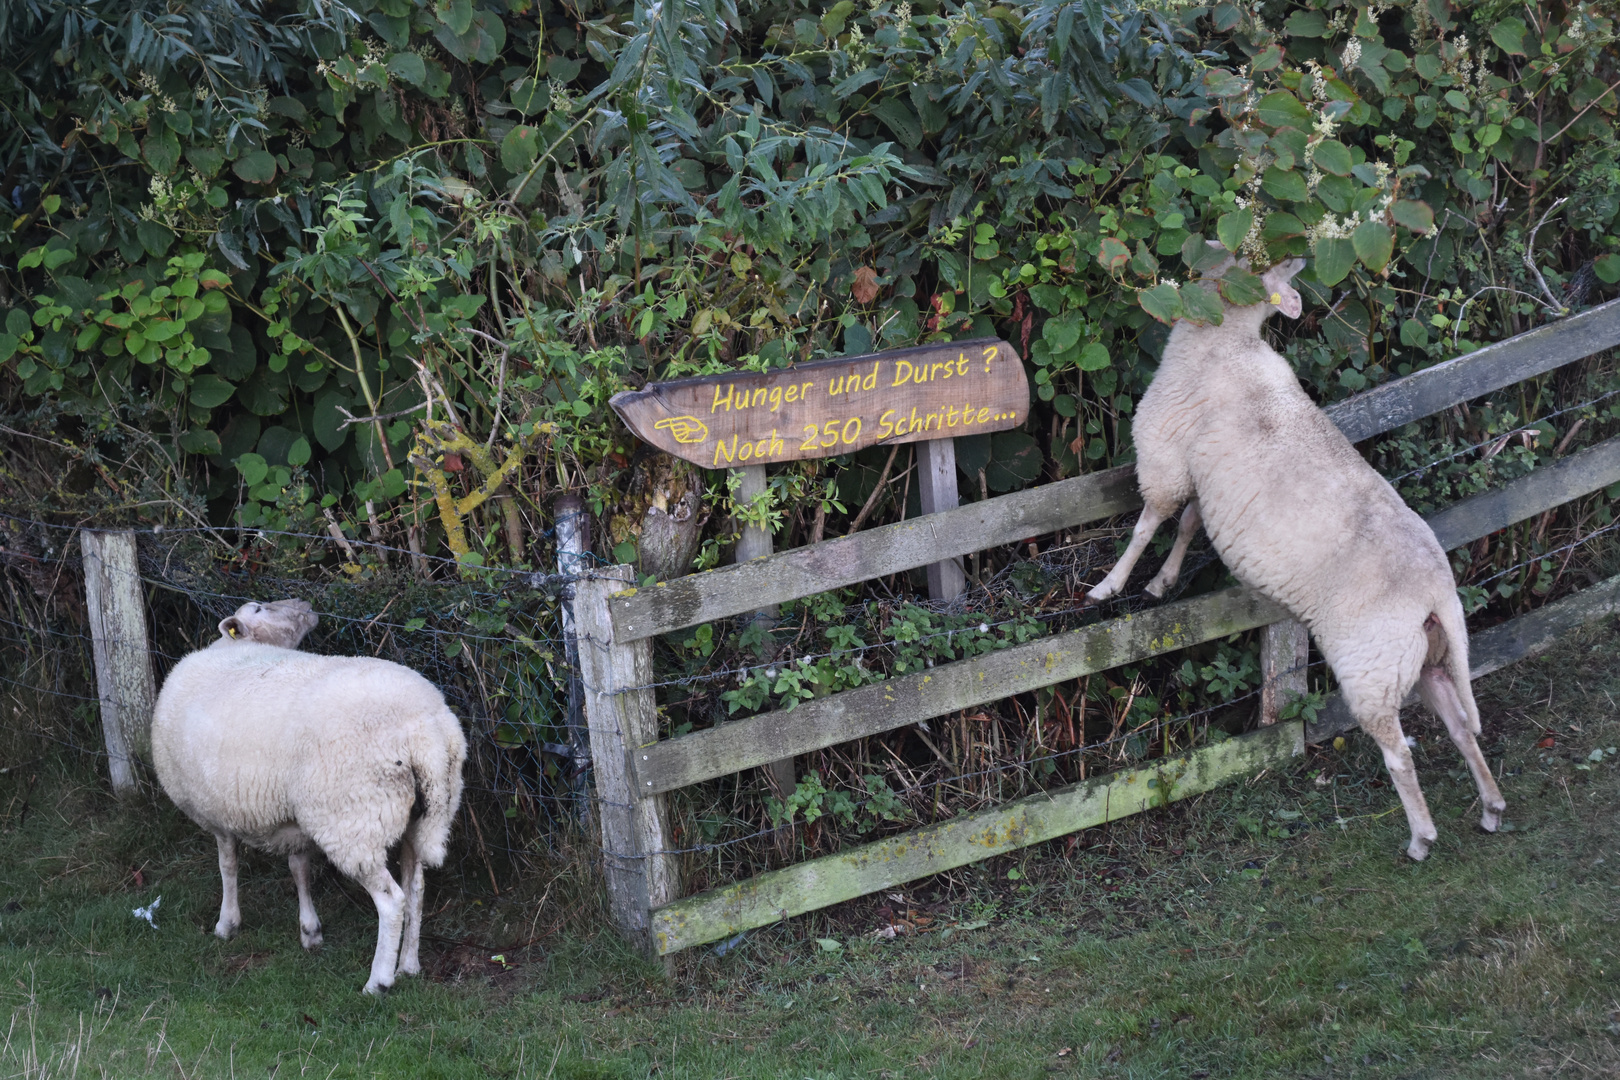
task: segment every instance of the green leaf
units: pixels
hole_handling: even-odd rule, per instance
[[[1303,128],[1309,128],[1313,119],[1312,115],[1293,93],[1278,89],[1266,95],[1259,103],[1256,109],[1257,116],[1261,123],[1273,128],[1288,126]]]
[[[20,344],[19,338],[15,335],[8,333],[0,333],[0,363],[7,361],[15,354]]]
[[[513,105],[526,116],[545,111],[549,106],[550,96],[548,83],[532,78],[525,78],[518,81],[513,87],[510,93],[510,99]]]
[[[1401,344],[1414,347],[1423,347],[1429,344],[1429,335],[1427,327],[1419,320],[1412,318],[1408,318],[1401,325],[1399,335]]]
[[[1263,176],[1262,185],[1264,190],[1275,198],[1295,202],[1303,202],[1308,200],[1310,196],[1304,177],[1294,170],[1285,170],[1275,166],[1267,169]]]
[[[263,481],[269,470],[268,464],[262,456],[256,453],[245,453],[236,459],[235,465],[244,483],[251,487],[256,485]]]
[[[1224,318],[1224,308],[1216,289],[1210,287],[1205,283],[1192,283],[1181,289],[1179,294],[1183,309],[1183,318],[1202,324],[1220,325]]]
[[[274,180],[277,167],[275,159],[267,150],[255,149],[238,158],[233,164],[233,171],[240,179],[252,183],[267,184]]]
[[[1049,346],[1053,354],[1065,353],[1074,347],[1079,341],[1081,330],[1079,312],[1072,311],[1064,315],[1047,319],[1042,330],[1042,336]]]
[[[1168,283],[1162,283],[1149,289],[1139,290],[1137,294],[1137,300],[1142,309],[1155,319],[1167,325],[1172,323],[1183,315],[1183,307],[1179,291],[1175,285]]]
[[[527,172],[533,165],[540,151],[540,134],[537,128],[526,125],[519,125],[510,130],[502,141],[501,148],[502,165],[509,173],[518,174]]]
[[[312,451],[308,440],[301,435],[292,444],[287,453],[288,464],[294,466],[302,466],[308,463],[312,455]]]
[[[834,939],[826,938],[817,939],[817,943],[820,949],[825,952],[835,952],[841,950],[843,947],[842,943]]]
[[[178,111],[164,113],[164,124],[171,130],[181,135],[187,135],[191,133],[193,125],[190,112]]]
[[[1099,252],[1097,257],[1099,263],[1106,271],[1113,272],[1123,267],[1130,257],[1130,251],[1124,242],[1114,237],[1104,237],[1100,242]]]
[[[436,12],[442,23],[458,36],[466,34],[472,24],[474,13],[471,0],[451,0],[448,4],[441,4]]]
[[[1183,243],[1180,251],[1182,259],[1193,273],[1200,274],[1216,266],[1227,257],[1227,253],[1221,245],[1209,243],[1202,234],[1195,233],[1189,236]]]
[[[1327,35],[1328,27],[1325,14],[1319,11],[1298,10],[1292,13],[1284,24],[1284,31],[1292,37],[1320,38]]]
[[[389,73],[402,79],[414,86],[419,87],[426,81],[427,72],[425,62],[420,55],[410,52],[397,52],[388,59],[387,68]]]
[[[1245,208],[1223,214],[1217,224],[1217,236],[1224,247],[1230,252],[1235,253],[1239,251],[1253,224],[1254,214],[1251,209]]]
[[[1229,269],[1220,280],[1219,286],[1222,297],[1232,306],[1248,306],[1259,303],[1266,298],[1266,290],[1262,278],[1241,266]]]
[[[1080,370],[1087,372],[1103,370],[1111,365],[1111,358],[1106,347],[1099,342],[1090,342],[1082,349],[1077,363]]]
[[[1368,221],[1361,224],[1355,229],[1352,239],[1354,249],[1357,255],[1368,268],[1376,273],[1384,269],[1393,254],[1393,232],[1383,221]]]
[[[1419,200],[1403,200],[1395,201],[1391,208],[1391,212],[1397,224],[1421,234],[1427,234],[1434,225],[1434,212],[1427,203]]]
[[[920,122],[909,106],[902,100],[896,97],[888,97],[879,102],[872,111],[888,128],[901,143],[909,149],[915,149],[921,144],[923,137],[923,130]]]
[[[1314,148],[1312,160],[1321,171],[1340,176],[1349,176],[1354,164],[1350,151],[1342,142],[1334,139],[1325,139]]]
[[[161,257],[166,254],[174,240],[174,233],[166,226],[158,222],[143,218],[136,226],[136,237],[144,249],[154,257]]]
[[[173,132],[166,130],[159,132],[150,132],[143,140],[141,146],[142,154],[157,174],[164,176],[171,174],[177,166],[180,156],[179,144]]]
[[[1492,41],[1505,53],[1513,55],[1525,55],[1524,39],[1529,29],[1524,21],[1516,17],[1499,18],[1491,28],[1490,35]]]
[[[1596,275],[1605,283],[1614,284],[1620,281],[1620,254],[1608,253],[1594,260],[1593,268]]]
[[[219,436],[213,431],[199,427],[187,431],[181,435],[178,441],[181,449],[188,453],[202,455],[218,455],[222,449]]]
[[[1345,278],[1356,259],[1356,252],[1351,240],[1344,238],[1324,238],[1317,242],[1314,252],[1314,272],[1318,282],[1325,286],[1335,286]]]
[[[191,404],[206,409],[211,409],[222,404],[230,398],[236,389],[230,382],[213,374],[202,374],[193,378],[190,385],[189,398]]]

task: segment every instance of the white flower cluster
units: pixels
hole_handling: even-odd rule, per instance
[[[575,105],[574,99],[566,84],[552,77],[548,82],[550,96],[549,105],[551,111],[563,115],[569,115],[574,111]]]
[[[154,76],[146,72],[142,72],[138,77],[138,83],[150,94],[160,111],[167,113],[174,113],[178,111],[178,106],[174,99],[163,92]]]
[[[1345,46],[1341,54],[1341,66],[1343,71],[1347,72],[1358,64],[1362,54],[1362,44],[1360,38],[1352,36]]]

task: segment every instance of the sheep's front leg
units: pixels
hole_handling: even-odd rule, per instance
[[[1415,861],[1423,861],[1437,837],[1436,829],[1417,780],[1413,758],[1400,724],[1398,714],[1391,713],[1368,720],[1361,720],[1361,727],[1379,743],[1389,775],[1403,805],[1412,837],[1406,853]]]
[[[1087,599],[1092,602],[1101,602],[1115,596],[1125,585],[1135,565],[1160,524],[1170,515],[1150,504],[1145,506],[1134,528],[1132,538],[1125,551],[1105,579],[1087,593]]]
[[[424,886],[423,866],[411,837],[408,832],[400,848],[400,880],[405,893],[402,940],[397,970],[398,974],[415,975],[420,973],[419,944]]]
[[[357,876],[357,880],[371,896],[377,909],[379,922],[378,940],[369,979],[362,991],[377,996],[393,985],[399,955],[406,893],[388,872],[380,858],[376,868],[365,874]]]
[[[296,888],[299,910],[299,922],[301,943],[306,950],[316,949],[323,944],[322,926],[312,900],[310,884],[310,853],[306,850],[292,852],[288,857],[289,868]]]
[[[1183,561],[1192,539],[1201,525],[1201,511],[1199,501],[1195,498],[1186,505],[1181,516],[1177,536],[1167,558],[1160,571],[1146,587],[1146,592],[1156,599],[1162,599],[1178,579]]]
[[[1476,740],[1476,733],[1449,674],[1441,666],[1424,667],[1419,683],[1420,695],[1429,708],[1442,718],[1453,741],[1467,763],[1478,789],[1483,806],[1481,829],[1495,833],[1501,824],[1501,816],[1506,804]]]
[[[219,919],[214,932],[221,939],[228,940],[238,931],[241,922],[238,895],[238,855],[236,837],[227,833],[216,833],[219,865],[222,881],[222,900]]]

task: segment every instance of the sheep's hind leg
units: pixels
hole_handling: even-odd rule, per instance
[[[1489,833],[1499,829],[1505,802],[1476,740],[1477,731],[1471,722],[1451,677],[1443,667],[1429,666],[1423,669],[1419,682],[1419,693],[1426,705],[1444,721],[1451,738],[1466,762],[1477,786],[1483,806],[1481,828]]]
[[[1162,599],[1178,579],[1182,564],[1191,541],[1202,523],[1200,505],[1196,498],[1188,503],[1182,512],[1176,538],[1164,564],[1159,572],[1146,587],[1146,592],[1156,599]]]
[[[222,898],[220,916],[215,928],[215,935],[224,940],[229,940],[240,927],[240,913],[238,895],[238,854],[236,837],[227,833],[216,833],[219,866],[222,880]]]
[[[400,879],[405,895],[403,919],[403,932],[397,972],[404,975],[420,974],[419,946],[424,885],[423,865],[412,839],[411,831],[407,833],[400,847]]]
[[[295,885],[298,901],[301,945],[307,950],[316,949],[323,944],[322,926],[312,900],[310,884],[310,867],[311,857],[308,850],[293,851],[288,857],[289,868]]]
[[[1087,599],[1094,603],[1105,601],[1118,594],[1127,581],[1136,563],[1152,538],[1153,534],[1169,514],[1149,504],[1144,506],[1126,550],[1102,582],[1088,592]]]
[[[1436,829],[1417,780],[1413,759],[1396,712],[1361,721],[1361,726],[1379,745],[1391,780],[1402,802],[1411,832],[1411,840],[1406,852],[1414,861],[1423,861],[1437,837]]]
[[[379,995],[393,985],[399,955],[406,893],[387,871],[385,861],[380,858],[373,869],[353,876],[372,897],[378,913],[378,941],[371,969],[370,977],[363,990],[367,994]]]

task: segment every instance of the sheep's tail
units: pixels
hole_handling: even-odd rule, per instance
[[[449,834],[462,797],[466,741],[459,722],[447,709],[439,725],[424,725],[415,738],[411,750],[411,767],[417,792],[416,809],[420,816],[412,823],[411,838],[420,858],[427,867],[441,866],[446,858]]]
[[[1448,678],[1469,728],[1476,734],[1480,731],[1480,716],[1472,690],[1468,648],[1468,635],[1461,603],[1453,597],[1453,603],[1438,605],[1425,621],[1424,628],[1429,642],[1425,667],[1439,667]]]

